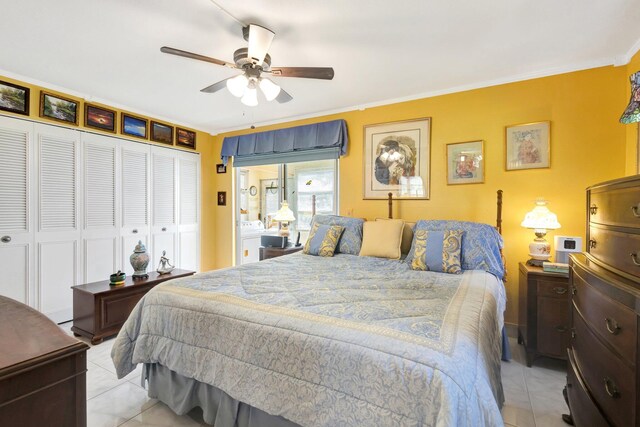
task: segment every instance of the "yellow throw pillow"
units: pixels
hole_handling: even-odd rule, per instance
[[[401,253],[401,247],[404,225],[404,221],[391,219],[382,221],[368,221],[363,224],[363,241],[359,256],[369,256],[393,259],[400,259]]]
[[[402,233],[401,254],[407,254],[410,252],[413,240],[413,229],[417,223],[414,222],[404,222],[403,235]],[[390,220],[387,218],[376,218],[376,221],[385,221]]]

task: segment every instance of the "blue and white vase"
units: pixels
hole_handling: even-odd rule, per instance
[[[146,248],[141,239],[136,246],[133,253],[130,257],[130,262],[134,270],[132,277],[135,278],[148,278],[148,274],[146,272],[147,267],[149,263],[149,256],[146,252]]]

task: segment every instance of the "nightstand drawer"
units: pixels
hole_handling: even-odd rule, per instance
[[[568,338],[570,334],[569,309],[569,305],[565,299],[543,297],[539,297],[537,303],[538,328],[537,333],[537,348],[539,352],[549,356],[561,358],[565,357],[568,344]]]
[[[591,329],[618,352],[628,363],[635,364],[636,357],[637,327],[637,316],[632,310],[618,302],[612,300],[587,283],[593,277],[583,277],[582,274],[588,275],[577,268],[573,270],[573,285],[576,289],[572,299],[577,309],[585,319]]]
[[[557,298],[568,299],[569,293],[569,288],[568,284],[567,279],[561,279],[550,278],[546,279],[537,279],[537,291],[538,297],[548,297]]]
[[[635,407],[635,375],[633,370],[624,362],[606,348],[590,330],[581,315],[574,310],[573,314],[574,332],[572,340],[572,346],[579,370],[583,377],[588,390],[594,397],[607,417],[618,426],[631,426],[635,417],[634,411],[629,409]]]

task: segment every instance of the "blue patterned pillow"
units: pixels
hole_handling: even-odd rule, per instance
[[[430,231],[424,230],[417,230],[414,234],[414,256],[411,262],[411,268],[414,270],[426,270],[454,274],[458,274],[462,273],[460,258],[462,237],[464,232],[459,230]]]
[[[464,231],[461,250],[461,266],[463,270],[484,270],[495,275],[500,278],[503,278],[505,273],[500,250],[503,246],[503,241],[502,237],[495,228],[487,224],[463,221],[437,220],[419,220],[414,229],[414,233],[419,230],[435,231],[438,230],[460,230]],[[415,236],[412,248],[406,258],[407,262],[411,263],[414,257]]]
[[[331,226],[315,223],[312,227],[309,236],[303,249],[305,254],[327,257],[331,257],[333,256],[344,227],[336,225]]]
[[[332,215],[315,215],[312,221],[312,226],[317,223],[323,225],[338,225],[344,227],[344,231],[339,241],[336,252],[355,255],[359,255],[362,244],[363,228],[364,220],[359,218],[355,218]]]

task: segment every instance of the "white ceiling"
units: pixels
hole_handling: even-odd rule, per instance
[[[159,48],[165,45],[233,62],[233,50],[246,46],[239,24],[208,0],[0,0],[0,74],[20,78],[118,107],[214,133],[323,113],[347,110],[575,70],[611,64],[624,64],[640,45],[640,1],[636,0],[394,0],[242,0],[215,0],[241,22],[262,24],[277,33],[270,51],[273,66],[332,66],[335,70],[334,81],[287,78],[273,78],[295,99],[288,103],[267,102],[261,97],[259,107],[247,107],[225,90],[209,95],[198,90],[238,72],[227,68],[160,53]]]

